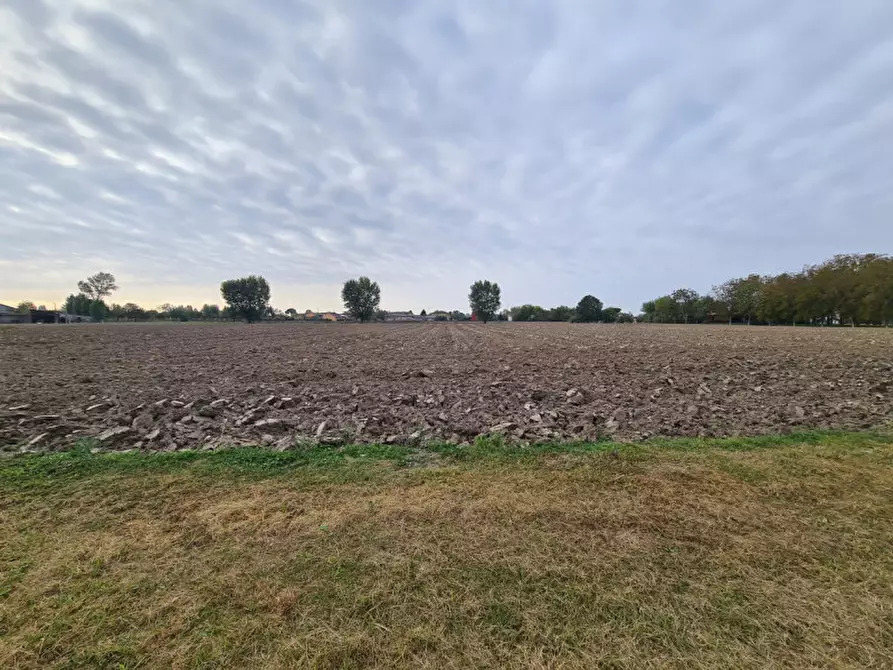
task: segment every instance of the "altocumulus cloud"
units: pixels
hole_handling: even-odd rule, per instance
[[[276,305],[335,307],[341,280],[363,273],[381,281],[387,307],[463,307],[469,281],[485,276],[502,282],[505,302],[572,303],[588,291],[631,310],[651,295],[685,284],[701,290],[735,273],[794,269],[837,252],[893,250],[893,4],[886,0],[571,1],[257,0],[6,0],[0,8],[0,298],[60,299],[84,275],[103,268],[117,272],[125,300],[214,300],[220,279],[257,271],[271,279]]]

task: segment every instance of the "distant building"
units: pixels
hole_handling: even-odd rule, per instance
[[[0,304],[0,324],[30,323],[30,314],[22,314],[18,312],[16,308],[8,305]]]
[[[32,309],[25,312],[20,312],[14,307],[0,303],[0,324],[52,323],[67,322],[67,315],[55,310],[48,310],[44,308],[38,309]]]
[[[392,312],[387,312],[385,319],[386,322],[423,322],[433,320],[433,317],[426,316],[414,315],[412,311],[396,311]]]
[[[333,312],[314,312],[311,310],[307,310],[303,314],[299,314],[295,317],[300,320],[311,321],[328,321],[332,322],[339,321],[348,321],[352,320],[351,317],[341,313]]]

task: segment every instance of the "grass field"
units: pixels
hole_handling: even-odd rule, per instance
[[[590,444],[515,449],[492,441],[419,450],[403,447],[312,448],[282,453],[247,449],[205,453],[91,454],[86,448],[67,454],[5,458],[0,463],[0,668],[343,668],[370,667],[475,668],[676,668],[893,667],[893,438],[885,434],[810,434],[737,440],[678,440],[640,445]]]

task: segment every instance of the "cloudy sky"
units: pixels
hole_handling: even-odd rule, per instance
[[[470,281],[486,277],[501,283],[504,303],[573,304],[586,292],[633,311],[647,298],[686,285],[701,291],[737,273],[791,270],[841,252],[893,252],[893,3],[888,0],[426,0],[2,0],[0,21],[0,302],[59,302],[86,274],[113,271],[121,287],[115,301],[218,303],[220,280],[255,272],[267,276],[278,308],[337,308],[342,280],[365,273],[381,283],[384,308],[464,308]]]

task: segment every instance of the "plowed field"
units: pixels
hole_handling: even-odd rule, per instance
[[[308,441],[412,443],[430,440],[470,441],[480,434],[500,433],[517,442],[611,438],[636,441],[654,436],[750,435],[818,428],[862,429],[888,425],[893,418],[893,330],[622,325],[428,323],[399,325],[285,324],[129,324],[11,327],[0,330],[0,446],[7,451],[63,448],[89,437],[105,447],[170,450],[240,444],[267,444],[283,450]]]

